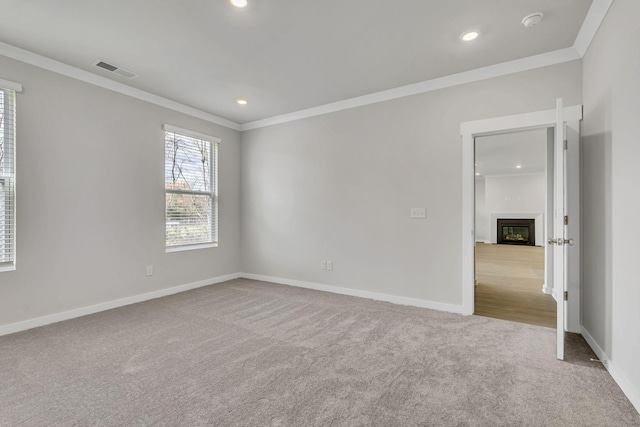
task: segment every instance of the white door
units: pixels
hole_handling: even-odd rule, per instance
[[[565,145],[566,137],[563,106],[563,102],[561,98],[557,100],[554,149],[554,235],[549,237],[548,242],[553,247],[554,255],[554,295],[557,302],[557,359],[564,360],[565,318],[565,292],[567,288],[567,259],[566,254],[567,246],[573,244],[573,240],[565,236],[565,219],[567,192]]]

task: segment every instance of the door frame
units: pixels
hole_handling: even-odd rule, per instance
[[[462,279],[463,313],[469,315],[474,314],[475,274],[475,142],[476,137],[544,128],[556,127],[556,108],[542,111],[464,122],[460,126],[460,134],[462,141]],[[582,117],[582,104],[563,108],[564,119],[567,129],[566,133],[569,164],[567,180],[568,190],[573,195],[569,202],[568,211],[574,212],[571,234],[575,241],[575,245],[569,253],[569,279],[568,290],[570,296],[566,305],[564,326],[570,332],[580,332],[580,287],[579,283],[580,265],[579,249],[580,245],[579,222],[579,128]],[[552,293],[555,298],[563,298]]]

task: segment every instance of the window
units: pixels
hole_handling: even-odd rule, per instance
[[[166,216],[165,239],[167,251],[216,246],[218,241],[217,230],[218,194],[217,163],[219,139],[170,126],[165,124],[165,212]]]
[[[15,91],[7,89],[0,89],[0,271],[15,269],[15,223]]]

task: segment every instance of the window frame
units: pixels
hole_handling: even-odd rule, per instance
[[[3,93],[3,107],[4,105],[3,117],[12,116],[10,129],[7,128],[7,121],[3,123],[4,128],[5,154],[6,152],[7,140],[10,145],[10,149],[11,157],[1,159],[8,167],[10,173],[0,176],[0,180],[3,186],[9,181],[10,190],[9,193],[10,199],[5,201],[9,208],[5,207],[5,212],[8,212],[7,217],[13,218],[10,220],[4,219],[5,223],[3,227],[2,234],[11,236],[13,242],[9,246],[9,253],[10,261],[2,261],[0,258],[0,272],[11,271],[16,270],[17,249],[16,246],[16,217],[17,215],[16,204],[16,103],[17,93],[22,90],[21,85],[3,80],[0,80],[0,89]],[[0,247],[6,252],[6,243],[0,241]]]
[[[165,200],[165,251],[167,253],[218,247],[219,242],[218,228],[219,222],[218,195],[218,161],[220,138],[166,124],[163,126],[165,147],[164,154],[164,178],[165,182],[164,186]],[[189,190],[169,189],[166,182],[167,154],[166,147],[168,134],[172,134],[209,143],[209,191]],[[210,196],[210,209],[209,213],[210,221],[210,230],[208,242],[201,242],[176,245],[168,245],[167,236],[167,207],[166,194],[175,194],[205,196]]]

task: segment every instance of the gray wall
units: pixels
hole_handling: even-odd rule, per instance
[[[584,118],[582,131],[583,157],[582,177],[583,223],[583,326],[611,360],[614,370],[620,373],[635,390],[636,399],[640,398],[640,290],[637,269],[640,258],[640,249],[634,236],[640,204],[638,194],[640,186],[640,169],[638,165],[640,158],[640,78],[640,30],[636,17],[640,15],[640,2],[633,0],[617,0],[613,4],[589,49],[584,59]]]
[[[0,56],[1,78],[23,83],[24,91],[17,98],[17,271],[0,273],[0,321],[1,325],[238,272],[239,268],[239,178],[240,154],[239,133],[222,127]],[[218,248],[166,254],[164,249],[164,122],[223,138],[220,148],[220,244]],[[154,265],[154,276],[145,277],[145,265]]]
[[[461,267],[461,159],[460,122],[555,108],[555,97],[563,97],[566,105],[581,104],[582,70],[581,60],[520,73],[250,131],[242,133],[242,268],[244,272],[331,285],[457,305],[462,304]],[[427,207],[427,220],[409,220],[410,207]],[[320,260],[334,260],[334,272],[320,270]]]

